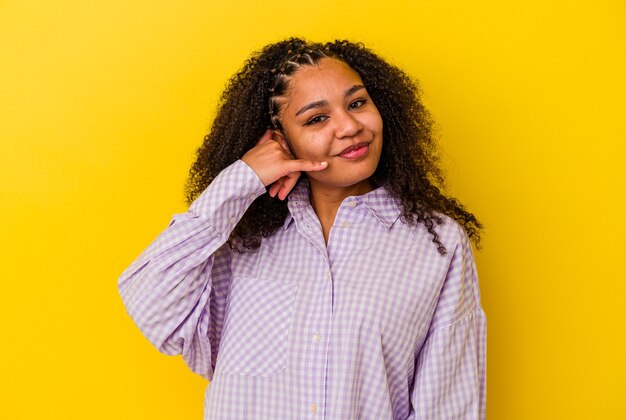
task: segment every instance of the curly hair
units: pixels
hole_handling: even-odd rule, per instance
[[[461,225],[475,245],[480,248],[481,223],[456,199],[442,194],[446,181],[440,168],[433,127],[434,121],[422,103],[419,84],[400,69],[388,63],[362,44],[343,40],[324,43],[312,43],[299,38],[290,38],[267,46],[252,55],[229,81],[219,100],[217,113],[209,132],[198,149],[185,186],[186,203],[190,205],[221,171],[239,159],[253,147],[268,127],[282,129],[277,117],[282,102],[278,99],[289,90],[289,79],[302,65],[314,65],[322,59],[331,58],[343,61],[358,73],[383,119],[383,146],[379,163],[372,177],[372,182],[385,188],[402,209],[401,222],[412,225],[424,224],[440,254],[447,252],[434,227],[443,223],[442,214],[452,218]],[[283,224],[288,214],[287,202],[271,197],[267,191],[252,203],[233,231],[228,241],[232,249],[258,249],[263,238],[273,235]]]

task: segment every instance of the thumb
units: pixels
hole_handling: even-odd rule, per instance
[[[271,140],[272,136],[272,132],[268,127],[264,133],[261,138],[257,141],[256,145],[259,145]]]

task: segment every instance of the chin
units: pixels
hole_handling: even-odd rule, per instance
[[[374,174],[376,167],[366,169],[362,171],[356,171],[351,173],[341,172],[341,168],[338,168],[340,173],[333,176],[325,177],[321,179],[317,178],[316,179],[317,182],[330,186],[340,188],[346,188],[354,186],[360,183],[368,182],[373,174]]]

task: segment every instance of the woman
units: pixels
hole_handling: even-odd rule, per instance
[[[407,75],[361,45],[342,40],[320,45],[293,38],[267,46],[252,56],[230,82],[222,96],[218,114],[196,157],[187,185],[189,212],[175,215],[170,224],[121,276],[118,287],[129,314],[152,344],[165,354],[181,354],[192,370],[210,380],[205,399],[205,419],[292,419],[301,418],[354,419],[485,419],[486,318],[480,303],[480,294],[470,240],[479,241],[480,222],[457,201],[442,194],[437,186],[444,181],[438,168],[429,115],[421,103],[416,85]]]

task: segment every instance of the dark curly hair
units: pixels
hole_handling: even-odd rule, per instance
[[[384,186],[403,209],[401,221],[411,225],[424,224],[440,254],[445,255],[447,251],[440,240],[434,225],[444,223],[441,214],[449,216],[461,225],[475,245],[480,248],[481,223],[454,198],[446,197],[442,192],[445,182],[439,163],[431,115],[422,104],[419,84],[398,68],[386,62],[362,44],[343,40],[325,43],[311,43],[296,37],[266,46],[252,55],[229,81],[218,102],[218,111],[211,128],[198,150],[185,187],[187,204],[191,204],[222,170],[239,159],[253,147],[268,127],[282,129],[277,117],[281,104],[280,97],[288,90],[290,77],[303,65],[313,65],[325,57],[337,59],[346,63],[359,74],[369,94],[383,118],[383,146],[379,163],[371,180],[377,185]],[[283,224],[288,212],[287,202],[272,197],[266,192],[252,203],[229,237],[229,244],[234,249],[258,249],[263,238],[274,234]]]

